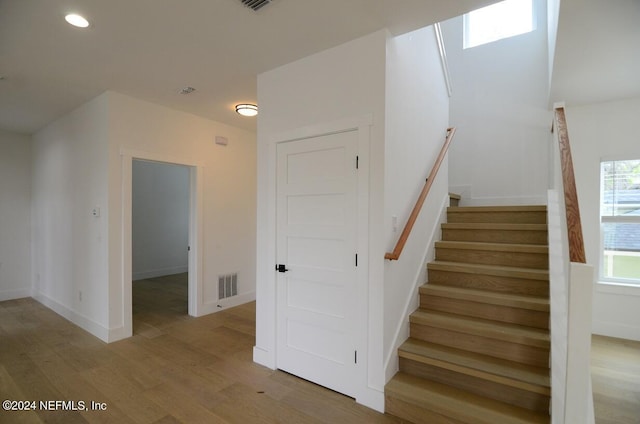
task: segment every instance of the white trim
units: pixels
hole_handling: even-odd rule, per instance
[[[253,361],[256,363],[266,367],[270,369],[274,370],[276,369],[275,358],[270,352],[260,348],[254,345],[253,350]]]
[[[359,295],[358,315],[362,321],[358,326],[361,330],[357,341],[358,350],[358,377],[355,395],[356,401],[377,410],[384,411],[384,397],[383,388],[377,389],[369,386],[369,345],[368,341],[369,325],[368,319],[369,279],[369,197],[370,127],[373,123],[373,115],[368,115],[337,120],[284,131],[267,137],[267,200],[266,211],[268,224],[266,237],[267,243],[265,255],[270,272],[266,275],[264,293],[263,297],[268,315],[272,322],[268,336],[270,346],[254,346],[253,355],[254,361],[275,370],[277,362],[277,305],[275,273],[270,264],[276,264],[277,220],[276,212],[277,194],[276,188],[277,158],[277,144],[349,131],[357,131],[358,135],[356,150],[359,158],[357,215],[358,213],[357,243],[359,259],[358,274],[359,287],[363,288]]]
[[[501,3],[506,3],[507,0],[503,0],[499,2],[473,10],[463,15],[463,50],[481,46],[492,43],[533,32],[538,29],[538,24],[537,20],[538,16],[536,4],[535,0],[529,0],[531,9],[530,20],[530,27],[507,31],[502,29],[501,21],[507,18],[504,7]],[[489,11],[494,12],[491,22],[485,22],[482,28],[472,31],[470,19],[472,14],[486,14]],[[517,13],[515,10],[507,10],[508,14],[515,19],[513,15]],[[491,27],[490,36],[486,36],[486,28]],[[484,38],[477,35],[478,33],[485,34]],[[511,0],[512,4],[518,2]],[[500,33],[496,38],[495,33]],[[517,12],[524,12],[523,9]],[[500,13],[495,12],[497,9]]]
[[[593,395],[590,382],[590,360],[592,325],[591,319],[592,315],[593,293],[589,286],[585,291],[585,285],[591,285],[594,279],[594,270],[591,265],[571,262],[569,266],[569,278],[568,282],[569,294],[568,300],[567,365],[565,400],[565,423],[577,423],[594,424],[587,419],[593,415]]]
[[[184,273],[188,272],[188,266],[178,266],[166,268],[149,270],[135,273],[132,274],[132,279],[133,281],[171,275]]]
[[[640,296],[640,284],[633,284],[623,283],[608,281],[598,281],[596,285],[596,292],[610,294],[630,296]]]
[[[600,159],[600,163],[604,162],[621,161],[629,161],[640,160],[640,152],[637,151],[636,153],[629,153],[625,154],[611,155],[601,156]],[[639,156],[639,158],[635,159],[630,159],[629,156],[633,154]]]
[[[618,215],[613,216],[607,215],[601,215],[601,223],[640,223],[640,216]]]
[[[137,160],[142,160],[166,163],[196,167],[203,167],[203,162],[198,158],[194,158],[190,156],[184,156],[169,154],[167,154],[131,148],[124,146],[119,149],[120,156],[126,156],[131,157]]]
[[[203,296],[203,240],[200,236],[203,220],[203,193],[204,169],[201,162],[188,157],[182,157],[132,149],[123,146],[120,150],[122,165],[122,178],[121,197],[122,207],[121,211],[122,225],[121,231],[122,243],[121,249],[122,257],[121,290],[122,328],[118,327],[117,334],[122,338],[130,337],[133,333],[132,300],[132,178],[133,160],[144,160],[188,166],[190,170],[190,200],[189,223],[189,244],[190,248],[188,269],[189,275],[188,280],[189,315],[197,317],[203,315],[204,306],[202,302]]]
[[[290,130],[284,131],[269,137],[269,144],[288,142],[307,138],[323,136],[341,132],[354,131],[359,131],[363,128],[370,127],[373,123],[373,116],[369,114],[360,117],[343,119],[333,121],[322,124],[316,124]]]
[[[13,289],[9,290],[0,290],[0,301],[15,300],[13,299],[27,298],[32,296],[32,289]]]
[[[595,320],[594,319],[592,327],[592,333],[594,334],[630,340],[640,341],[640,326],[633,326],[618,322]]]
[[[235,296],[214,301],[210,302],[205,302],[200,306],[199,310],[200,316],[201,316],[221,311],[222,310],[230,308],[254,301],[256,299],[256,295],[255,291],[239,294]]]
[[[611,275],[614,271],[614,257],[618,256],[631,257],[640,257],[640,252],[633,251],[602,250],[600,265],[600,273],[601,283],[606,284],[610,284],[624,286],[635,286],[640,287],[640,276],[636,278],[630,278],[616,277]],[[610,275],[602,275],[605,269],[602,265],[606,259],[607,263],[607,273]]]
[[[384,364],[385,378],[388,382],[398,371],[397,359],[393,365],[391,361],[398,358],[397,348],[409,337],[409,315],[414,312],[417,306],[419,293],[419,287],[425,283],[426,279],[420,278],[425,274],[428,261],[432,259],[427,257],[434,252],[435,247],[435,242],[440,239],[440,232],[441,224],[446,222],[446,214],[449,201],[449,196],[447,193],[441,201],[439,219],[434,221],[432,226],[430,235],[423,254],[421,265],[418,269],[414,278],[413,287],[404,306],[402,316],[405,317],[398,325],[394,334],[392,347],[387,355]]]
[[[451,86],[450,73],[447,59],[445,46],[440,23],[435,23],[433,26],[436,38],[442,66],[443,74],[445,82],[447,89],[448,97],[452,97],[452,90]]]
[[[375,410],[381,413],[384,413],[385,397],[384,390],[381,391],[371,387],[366,387],[356,398],[356,402],[367,407]]]
[[[64,318],[105,342],[113,341],[110,332],[108,328],[94,321],[88,317],[73,310],[65,306],[59,302],[51,298],[38,290],[33,296],[34,299]]]

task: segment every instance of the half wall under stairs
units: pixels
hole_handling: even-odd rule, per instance
[[[546,206],[515,206],[510,207],[449,207],[447,213],[447,223],[442,225],[442,241],[436,243],[435,260],[428,264],[428,283],[420,288],[420,307],[410,317],[410,337],[399,349],[399,371],[385,387],[386,412],[417,424],[506,424],[549,423],[550,380],[549,375],[549,284]]]

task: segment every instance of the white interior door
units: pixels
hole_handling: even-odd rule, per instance
[[[277,367],[308,380],[348,395],[354,395],[356,382],[358,313],[357,223],[357,192],[358,184],[356,155],[358,136],[357,130],[280,143],[277,148],[277,262],[285,272],[277,272]]]

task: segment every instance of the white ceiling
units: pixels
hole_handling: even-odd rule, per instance
[[[106,90],[112,90],[243,128],[255,130],[256,118],[240,118],[232,109],[237,102],[256,102],[256,76],[260,73],[383,28],[389,28],[393,34],[404,33],[494,2],[489,0],[275,0],[257,13],[243,6],[239,0],[0,0],[0,77],[0,129],[30,134]],[[562,0],[551,99],[565,100],[568,104],[608,100],[612,98],[640,96],[640,0]],[[92,25],[84,30],[68,26],[63,16],[70,12],[82,13]],[[196,87],[196,92],[181,96],[177,91],[186,86]]]
[[[551,91],[551,101],[566,101],[567,105],[576,105],[608,101],[625,98],[640,97],[640,0],[562,0]]]
[[[256,76],[260,73],[385,27],[398,34],[422,27],[496,1],[489,0],[275,0],[257,12],[243,6],[239,0],[0,0],[0,77],[0,129],[23,133],[31,133],[106,90],[112,90],[254,131],[256,118],[240,118],[232,108],[237,102],[256,102]],[[69,12],[81,13],[92,23],[88,29],[73,28],[63,20]],[[185,86],[195,87],[196,91],[189,95],[176,94]]]

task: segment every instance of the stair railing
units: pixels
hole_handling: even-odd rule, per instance
[[[566,119],[564,107],[557,107],[555,110],[555,127],[557,131],[560,153],[560,160],[564,193],[566,215],[569,243],[570,262],[578,263],[586,263],[586,258],[582,230],[579,206],[576,185]]]
[[[593,267],[587,264],[584,246],[577,193],[564,106],[555,106],[553,129],[559,148],[554,148],[554,164],[560,172],[558,180],[554,180],[553,189],[549,191],[549,218],[550,294],[551,317],[550,321],[551,341],[552,422],[556,424],[594,423],[593,397],[591,383],[590,364],[592,289],[594,278]]]
[[[392,260],[398,260],[407,241],[427,196],[436,177],[442,163],[448,151],[449,146],[456,130],[455,126],[447,129],[447,135],[445,141],[441,150],[428,177],[412,211],[402,232],[392,252],[385,253],[385,259]]]

